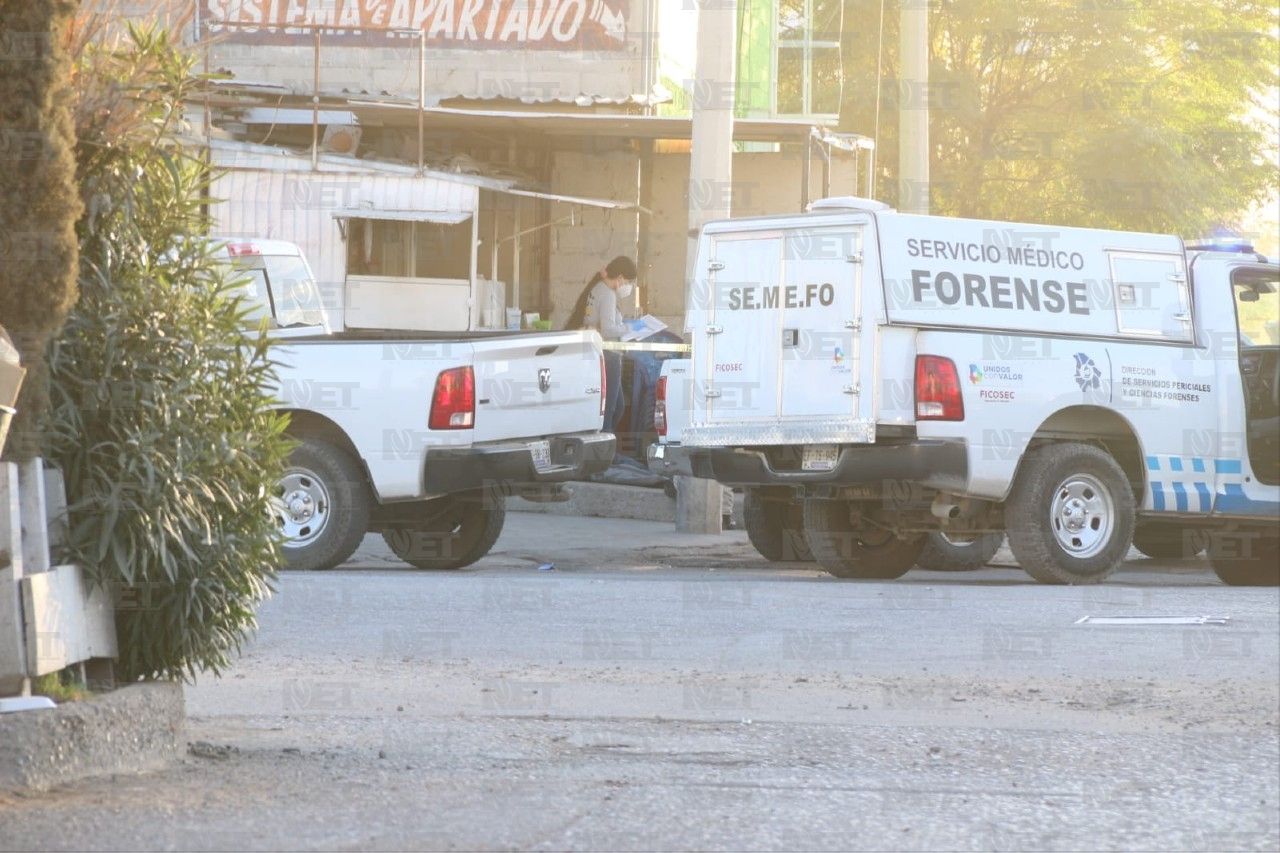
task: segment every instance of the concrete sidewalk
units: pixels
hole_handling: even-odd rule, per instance
[[[568,501],[557,503],[537,503],[514,497],[508,498],[506,504],[509,512],[581,517],[598,517],[674,523],[676,511],[676,501],[659,488],[586,482],[575,482],[565,485],[571,496]]]

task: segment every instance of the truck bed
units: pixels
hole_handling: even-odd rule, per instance
[[[381,500],[419,497],[423,467],[428,450],[544,439],[548,437],[593,432],[600,430],[602,364],[598,334],[586,331],[434,333],[364,330],[353,333],[306,336],[281,341],[278,350],[280,398],[285,408],[314,412],[339,426],[357,448]],[[443,371],[470,367],[474,377],[474,424],[471,428],[428,429],[428,419],[438,378]]]

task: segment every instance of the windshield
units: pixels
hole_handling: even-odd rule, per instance
[[[1273,282],[1237,282],[1234,287],[1241,344],[1247,346],[1280,346],[1280,289]]]

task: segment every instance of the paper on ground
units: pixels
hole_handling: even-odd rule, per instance
[[[1228,624],[1229,617],[1203,616],[1084,616],[1077,620],[1074,624],[1131,625],[1193,625]]]

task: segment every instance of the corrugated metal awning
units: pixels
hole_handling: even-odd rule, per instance
[[[648,210],[633,202],[569,195],[515,187],[510,179],[431,171],[418,172],[411,166],[369,158],[359,159],[323,153],[318,159],[319,172],[312,172],[304,153],[282,148],[231,140],[214,139],[209,142],[215,164],[230,172],[258,171],[270,173],[295,173],[295,185],[339,172],[347,183],[336,185],[330,182],[326,190],[347,196],[348,204],[332,213],[335,218],[377,218],[457,224],[470,216],[477,204],[475,188],[517,196],[542,199],[554,202],[613,210]],[[432,192],[435,207],[425,209],[402,206],[423,200],[424,187],[440,189],[451,187],[461,191],[466,198],[454,198],[457,192],[443,196]],[[388,189],[367,179],[374,176],[412,178],[412,183]],[[298,194],[301,186],[292,186],[293,194]],[[192,144],[201,144],[203,140],[193,137]],[[303,201],[309,193],[302,189]]]
[[[439,224],[458,224],[467,220],[473,215],[470,211],[447,210],[425,210],[379,209],[371,206],[336,210],[332,214],[333,218],[346,219],[355,218],[438,223]]]
[[[568,204],[586,206],[614,210],[637,210],[647,213],[651,212],[637,203],[596,198],[576,196],[509,187],[498,191],[506,194],[541,199]]]
[[[544,112],[509,110],[476,110],[433,107],[424,110],[426,120],[432,129],[449,128],[483,131],[518,128],[522,133],[531,131],[557,136],[587,136],[644,139],[690,139],[692,135],[692,119],[685,116],[628,115],[620,114]],[[815,126],[811,120],[775,118],[763,119],[739,118],[734,120],[734,139],[738,141],[781,142],[805,142]],[[397,106],[393,111],[402,112]]]
[[[421,111],[428,129],[510,134],[514,132],[569,138],[612,137],[622,139],[691,139],[692,121],[689,116],[667,116],[612,113],[583,113],[518,110],[473,109],[427,106]],[[736,141],[779,143],[805,143],[816,131],[817,137],[845,150],[871,147],[870,139],[851,134],[836,134],[834,126],[803,118],[734,118],[733,135]],[[419,109],[416,103],[384,97],[355,95],[322,95],[318,106],[322,109],[349,109],[355,112],[361,124],[411,127],[417,125]],[[222,106],[243,108],[250,105],[236,98],[264,96],[250,87],[237,88],[233,81],[217,88],[217,93],[231,100],[222,100]],[[272,105],[311,108],[310,98],[299,95],[284,95],[272,99]],[[215,102],[223,99],[214,94]]]

